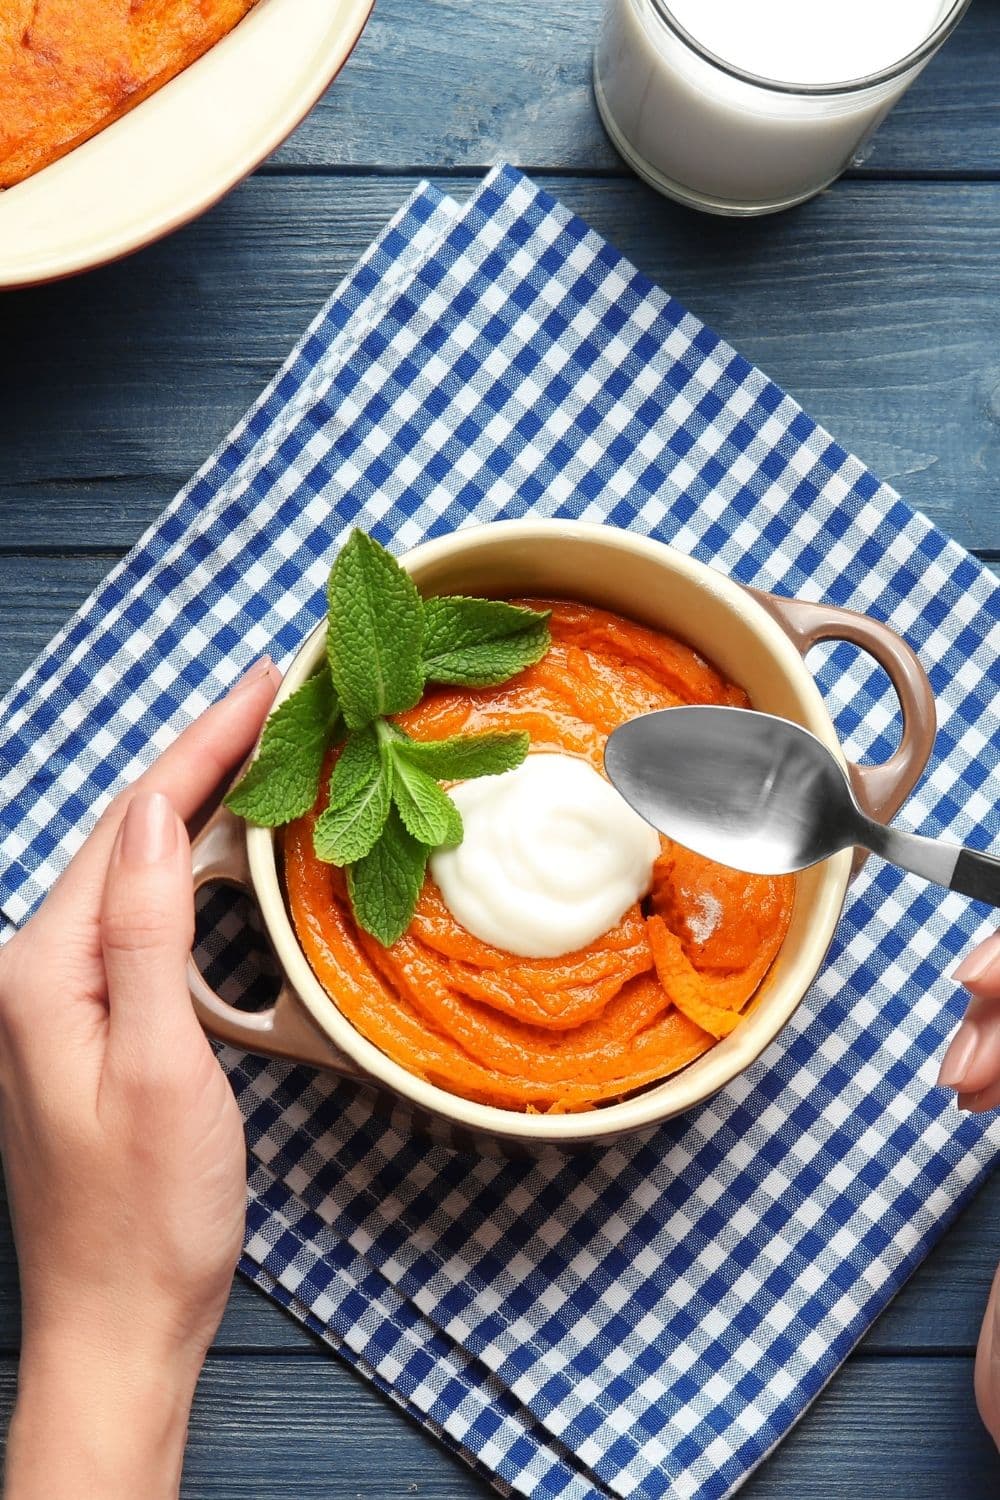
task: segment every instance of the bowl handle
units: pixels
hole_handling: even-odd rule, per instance
[[[791,639],[803,657],[811,647],[824,640],[843,640],[853,643],[873,657],[886,672],[899,699],[904,721],[899,747],[887,761],[878,765],[849,764],[849,777],[860,807],[874,820],[885,823],[899,810],[921,775],[931,755],[936,734],[936,707],[930,682],[914,651],[889,627],[865,615],[830,605],[780,597],[755,590],[749,590]]]
[[[195,1011],[205,1031],[216,1039],[242,1049],[330,1070],[351,1077],[361,1076],[356,1066],[339,1052],[308,1017],[297,994],[285,978],[272,1008],[258,1012],[244,1012],[225,1002],[208,984],[191,957],[188,963],[189,988]],[[210,882],[226,883],[253,895],[253,887],[248,863],[244,822],[223,806],[218,809],[192,843],[192,864],[195,893]]]

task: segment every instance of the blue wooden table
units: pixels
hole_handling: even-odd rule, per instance
[[[0,296],[0,691],[8,685],[249,405],[322,300],[421,176],[460,196],[499,158],[525,167],[801,400],[805,407],[937,522],[991,565],[1000,563],[1000,88],[1000,0],[976,0],[962,28],[885,125],[865,166],[808,206],[780,218],[747,222],[706,219],[667,204],[627,174],[602,134],[590,94],[589,63],[601,0],[383,0],[345,73],[276,157],[198,223],[123,263],[59,285]],[[971,1364],[979,1319],[1000,1245],[1000,1182],[993,1182],[959,1221],[796,1430],[742,1492],[754,1500],[979,1500],[1000,1493],[1000,1464],[974,1413]],[[194,1497],[470,1500],[492,1493],[249,1286],[237,1284],[196,1400],[184,1494]],[[5,1216],[0,1227],[0,1420],[12,1404],[18,1343],[16,1270]]]

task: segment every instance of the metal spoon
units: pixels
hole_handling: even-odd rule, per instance
[[[653,712],[624,723],[607,739],[604,761],[608,776],[620,793],[647,822],[679,843],[719,863],[759,874],[783,874],[806,868],[844,848],[857,845],[931,881],[981,901],[1000,907],[1000,861],[977,851],[884,826],[861,812],[843,767],[815,735],[786,719],[744,709],[710,706],[686,706]]]

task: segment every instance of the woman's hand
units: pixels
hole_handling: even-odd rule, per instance
[[[945,1054],[939,1074],[939,1084],[956,1090],[960,1108],[976,1113],[1000,1107],[1000,933],[996,933],[980,945],[955,970],[953,978],[971,992],[972,997],[963,1020]]]
[[[939,1084],[956,1089],[958,1107],[977,1113],[1000,1107],[1000,932],[984,942],[959,965],[953,977],[971,992],[972,997],[964,1018],[945,1055],[939,1075]],[[1000,1446],[1000,1272],[998,1268],[981,1328],[975,1370],[975,1392],[980,1413],[995,1442]]]
[[[0,952],[0,1139],[20,1270],[23,1322],[19,1392],[8,1445],[7,1500],[61,1500],[84,1495],[153,1499],[177,1494],[189,1407],[201,1365],[225,1306],[244,1228],[246,1164],[242,1125],[234,1097],[191,1008],[185,971],[193,934],[192,880],[186,822],[202,810],[251,749],[276,688],[277,672],[266,659],[187,731],[136,785],[116,799],[37,914]]]
[[[995,1442],[1000,1448],[1000,1267],[998,1267],[980,1332],[975,1367],[975,1393],[980,1415]]]

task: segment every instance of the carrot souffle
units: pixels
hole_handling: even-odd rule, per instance
[[[187,67],[233,28],[251,8],[256,0],[0,0],[0,188],[12,187],[102,130]]]

